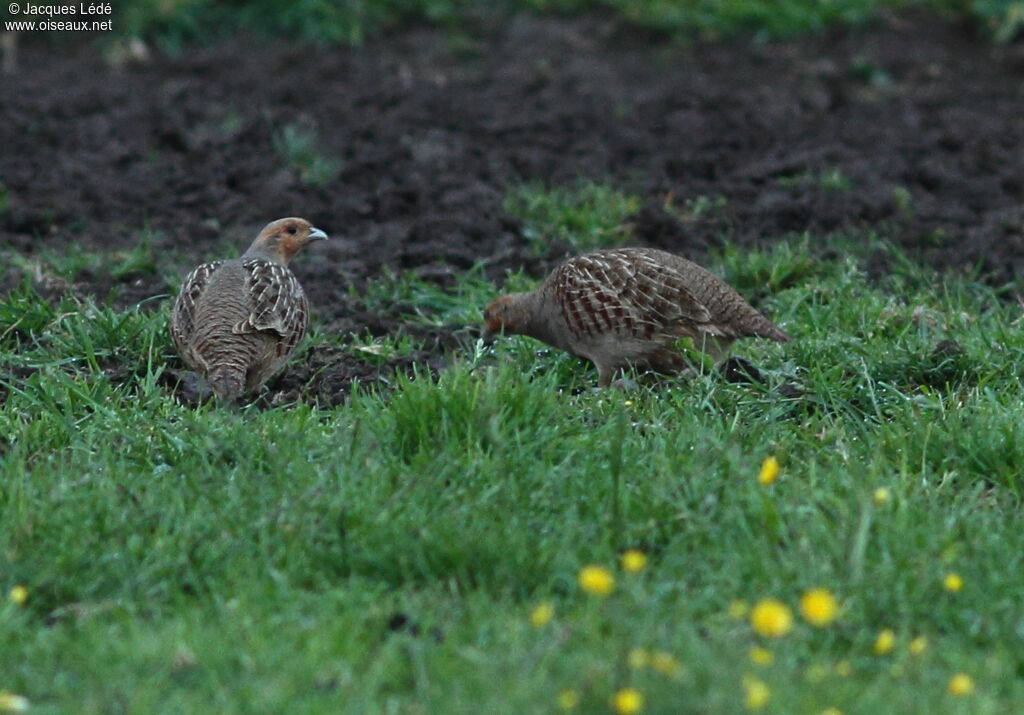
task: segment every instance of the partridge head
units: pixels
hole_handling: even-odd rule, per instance
[[[263,228],[246,252],[243,257],[257,258],[287,266],[296,253],[311,242],[327,239],[327,235],[321,230],[312,226],[307,220],[300,218],[284,218],[272,222]]]

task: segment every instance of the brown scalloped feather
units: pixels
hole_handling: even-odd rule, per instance
[[[726,354],[735,338],[760,337],[787,343],[790,338],[723,281],[696,264],[667,252],[644,248],[625,248],[596,251],[570,259],[555,269],[536,291],[499,297],[484,313],[488,329],[528,335],[593,362],[599,370],[599,385],[607,386],[616,370],[630,364],[670,373],[684,366],[683,358],[674,343],[681,338],[692,338],[695,346],[718,360]]]
[[[172,312],[171,334],[180,355],[189,366],[206,376],[215,392],[223,398],[232,400],[257,389],[282,368],[305,334],[308,321],[308,302],[298,280],[287,267],[262,259],[236,260],[204,264],[193,271],[186,279]]]
[[[192,350],[190,340],[194,327],[194,316],[196,304],[213,272],[223,264],[225,260],[203,263],[187,275],[173,307],[170,325],[172,339],[179,354],[186,363],[195,369],[204,364],[201,357]]]

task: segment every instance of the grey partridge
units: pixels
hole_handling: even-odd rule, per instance
[[[231,402],[258,389],[282,368],[305,333],[308,320],[307,299],[296,277],[288,267],[289,260],[308,243],[328,238],[326,234],[302,218],[285,218],[269,223],[240,258],[202,264],[187,275],[173,308],[170,325],[171,336],[179,354],[186,364],[206,378],[215,395]]]
[[[663,251],[646,248],[621,248],[595,251],[570,259],[555,269],[535,291],[505,295],[491,303],[484,313],[486,333],[524,334],[595,363],[600,387],[609,386],[616,370],[629,364],[662,372],[674,372],[685,366],[684,358],[674,344],[681,338],[692,338],[695,346],[717,361],[726,355],[735,339],[754,335],[785,343],[791,339],[722,280],[691,261]]]

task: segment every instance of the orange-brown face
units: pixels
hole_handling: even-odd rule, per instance
[[[503,296],[492,302],[484,311],[484,330],[486,335],[496,334],[504,331],[511,332],[509,322],[509,309],[511,302],[511,296]]]
[[[270,223],[262,231],[259,238],[269,249],[278,254],[283,263],[287,263],[302,247],[313,241],[326,239],[327,235],[322,231],[312,226],[307,220],[300,218],[284,218]]]

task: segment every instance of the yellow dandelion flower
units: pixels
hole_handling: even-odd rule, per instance
[[[908,646],[909,653],[914,656],[919,656],[923,654],[927,648],[928,644],[928,639],[924,636],[918,636],[911,640]]]
[[[943,585],[946,590],[950,592],[957,592],[961,590],[963,586],[963,581],[960,575],[956,573],[947,573],[943,580]]]
[[[590,565],[581,569],[578,578],[579,584],[584,591],[591,594],[602,596],[607,596],[614,591],[615,584],[614,577],[609,569],[598,565]]]
[[[883,629],[878,635],[873,645],[872,649],[874,654],[879,656],[888,654],[892,651],[895,645],[896,637],[894,632],[890,629]]]
[[[748,654],[751,661],[757,665],[768,666],[774,662],[774,655],[772,651],[766,648],[759,646],[755,646],[750,649]]]
[[[554,615],[554,607],[552,603],[548,602],[542,602],[535,607],[531,612],[529,619],[531,624],[537,628],[541,628],[548,624],[552,619]]]
[[[625,400],[623,404],[627,407],[632,407],[635,403],[631,400]]]
[[[683,671],[683,666],[672,654],[665,651],[654,651],[651,655],[650,662],[651,668],[662,675],[672,678],[677,678],[681,676]]]
[[[800,611],[805,620],[812,625],[819,627],[824,627],[832,623],[839,611],[838,604],[834,596],[829,590],[822,588],[814,588],[805,592],[800,601]]]
[[[892,495],[890,489],[883,487],[878,487],[873,491],[872,498],[873,502],[876,507],[882,507],[889,503]]]
[[[733,599],[728,606],[728,614],[731,619],[739,621],[745,619],[749,611],[749,605],[745,600],[739,599]]]
[[[9,592],[9,600],[14,604],[20,606],[25,604],[28,598],[28,589],[23,585],[18,584],[12,587]]]
[[[30,705],[29,700],[23,696],[4,690],[0,690],[0,712],[24,712],[28,710]]]
[[[777,479],[780,469],[778,460],[773,456],[769,456],[763,461],[759,471],[757,479],[759,484],[765,486],[773,484]]]
[[[783,602],[770,598],[760,600],[750,612],[750,623],[755,632],[764,637],[782,637],[792,630],[793,618],[790,610]]]
[[[637,647],[630,650],[627,656],[627,662],[630,668],[637,669],[641,669],[647,667],[650,663],[651,658],[650,654],[646,649]]]
[[[765,707],[770,699],[771,693],[769,688],[766,683],[759,679],[754,677],[748,677],[744,679],[744,703],[747,709],[754,711],[759,710]]]
[[[809,682],[815,683],[823,681],[828,675],[829,671],[828,667],[820,663],[816,663],[807,666],[804,672],[805,679]]]
[[[580,702],[580,696],[577,690],[567,689],[560,692],[557,697],[557,704],[560,709],[568,711],[577,708]]]
[[[647,563],[647,559],[644,553],[636,549],[629,549],[622,554],[621,561],[623,569],[629,572],[638,572],[644,569]]]
[[[836,707],[828,707],[821,711],[820,715],[843,715],[842,711]]]
[[[640,712],[644,705],[644,697],[639,691],[633,688],[624,688],[615,693],[611,701],[611,705],[614,710],[621,715],[630,715]]]
[[[973,679],[965,673],[960,672],[952,676],[947,685],[947,691],[950,695],[957,696],[965,696],[970,694],[974,691],[975,687]]]
[[[851,663],[847,660],[842,660],[835,663],[834,670],[837,676],[844,678],[849,677],[853,671]]]

